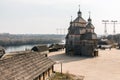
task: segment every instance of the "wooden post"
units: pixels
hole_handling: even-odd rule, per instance
[[[61,75],[62,73],[62,61],[61,63]]]

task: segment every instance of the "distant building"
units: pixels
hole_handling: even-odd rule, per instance
[[[8,58],[0,60],[0,80],[45,80],[51,76],[52,76],[54,70],[54,66],[55,62],[41,54],[37,52],[33,52],[25,53],[27,52],[22,52],[18,54]]]
[[[5,52],[4,48],[0,46],[0,59],[5,53]]]
[[[31,50],[36,52],[40,52],[40,53],[45,55],[47,57],[49,51],[49,47],[48,49],[47,45],[36,45],[38,46],[34,46]]]
[[[48,53],[49,47],[48,49],[47,45],[39,45],[35,46],[31,49],[32,51],[41,52],[45,52]],[[47,51],[48,52],[46,52],[46,51]]]
[[[88,56],[94,56],[94,49],[97,48],[97,36],[95,32],[94,33],[94,28],[95,28],[92,23],[92,18],[91,20],[90,15],[87,23],[82,17],[82,12],[79,10],[81,9],[79,9],[77,18],[74,20],[70,22],[70,27],[68,29],[68,33],[66,37],[66,46],[65,44],[66,48],[66,54],[69,55],[73,55]]]
[[[64,44],[51,44],[49,47],[49,52],[51,52],[60,50],[64,49]]]
[[[110,48],[114,47],[114,42],[112,40],[104,39],[100,39],[99,38],[97,47],[101,49],[108,49],[106,48],[112,49]]]

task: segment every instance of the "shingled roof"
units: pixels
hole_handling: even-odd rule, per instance
[[[75,23],[76,22],[82,24],[80,23],[85,24],[86,24],[86,22],[83,18],[78,16],[73,22]]]
[[[39,46],[34,46],[31,50],[40,52],[47,51],[50,49],[46,46],[48,45],[37,45]]]
[[[13,57],[1,60],[0,61],[0,80],[32,80],[34,79],[41,74],[51,67],[51,66],[55,64],[55,62],[54,62],[50,59],[49,58],[44,56],[44,55],[39,54],[41,53],[34,52],[30,52],[32,53],[29,53],[18,55],[13,56]]]

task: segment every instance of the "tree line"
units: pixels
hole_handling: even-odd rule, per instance
[[[3,46],[15,46],[24,45],[39,44],[47,44],[58,43],[63,39],[66,37],[63,35],[53,35],[45,34],[47,35],[37,34],[0,34],[0,45]]]

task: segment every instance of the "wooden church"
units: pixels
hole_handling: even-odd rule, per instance
[[[94,31],[95,28],[92,23],[92,19],[90,17],[90,13],[89,16],[87,23],[82,17],[82,12],[79,10],[81,9],[79,9],[77,18],[74,20],[72,21],[71,19],[70,25],[68,29],[68,34],[66,36],[66,45],[65,43],[66,49],[66,54],[68,55],[72,55],[87,56],[95,56],[95,50],[97,47],[97,36],[95,32]]]

